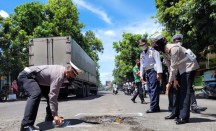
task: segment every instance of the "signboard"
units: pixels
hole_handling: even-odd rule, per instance
[[[106,86],[111,86],[111,81],[106,81]]]

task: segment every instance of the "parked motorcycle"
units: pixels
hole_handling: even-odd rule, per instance
[[[146,88],[146,84],[142,83],[143,95],[144,98],[146,98],[146,92],[147,92]]]
[[[205,85],[203,89],[202,90],[203,93],[205,94],[206,98],[215,97],[216,97],[216,70],[209,70],[211,71],[204,72],[204,85]]]
[[[27,99],[28,97],[27,91],[26,93],[23,89],[20,93],[20,99]]]
[[[4,90],[0,90],[0,101],[7,101],[7,95]]]
[[[208,84],[205,86],[204,87],[202,90],[202,91],[206,96],[206,98],[215,97],[216,97],[216,86],[211,84]]]

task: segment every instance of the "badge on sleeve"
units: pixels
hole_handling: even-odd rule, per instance
[[[145,51],[141,52],[141,59],[144,59],[144,52]]]
[[[154,49],[150,49],[149,52],[149,58],[152,58],[153,50]]]

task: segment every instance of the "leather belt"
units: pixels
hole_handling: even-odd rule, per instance
[[[151,67],[145,67],[145,71],[149,70],[150,69],[154,68],[154,66],[149,66]]]

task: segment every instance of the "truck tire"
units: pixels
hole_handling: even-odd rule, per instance
[[[96,95],[98,94],[98,90],[95,90],[93,94]]]
[[[61,93],[63,94],[59,94],[58,98],[60,98],[67,99],[68,97],[68,93]]]
[[[86,97],[86,85],[84,83],[82,86],[82,92],[81,97],[84,98]]]
[[[89,85],[86,85],[86,97],[90,96],[89,95]]]

